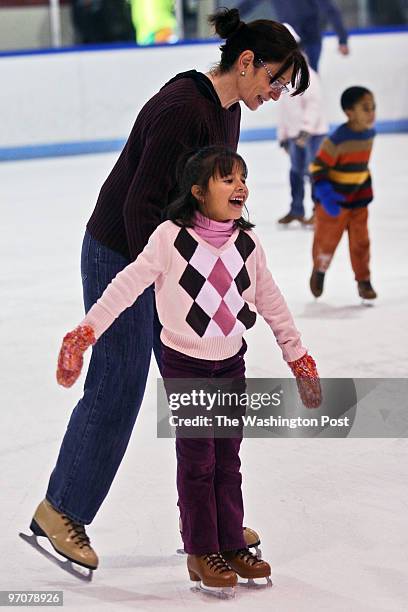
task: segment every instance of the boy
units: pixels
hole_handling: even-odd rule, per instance
[[[359,296],[368,300],[378,297],[371,284],[369,266],[368,205],[373,199],[370,171],[368,167],[375,131],[373,127],[375,119],[375,101],[372,92],[363,87],[355,86],[345,90],[341,97],[341,107],[349,119],[324,140],[310,169],[313,186],[313,198],[316,202],[313,253],[313,270],[310,280],[310,290],[316,298],[322,294],[325,274],[344,231],[348,230],[351,263],[357,283]]]

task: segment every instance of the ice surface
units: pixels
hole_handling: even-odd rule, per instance
[[[79,256],[83,231],[101,185],[117,156],[113,154],[12,163],[0,165],[2,315],[1,319],[2,371],[1,432],[1,589],[63,589],[66,610],[179,610],[215,606],[232,610],[276,610],[280,612],[406,610],[408,601],[407,440],[391,439],[258,439],[244,440],[242,451],[246,523],[261,532],[263,556],[272,563],[274,588],[262,591],[239,590],[235,601],[217,601],[191,591],[184,557],[174,555],[181,542],[178,537],[173,440],[155,439],[155,392],[156,364],[152,364],[146,397],[126,456],[105,504],[88,531],[102,562],[91,583],[83,583],[46,560],[18,538],[18,531],[27,531],[36,504],[41,500],[72,408],[81,394],[80,382],[70,391],[57,386],[53,375],[61,337],[82,318]],[[311,267],[312,232],[298,228],[279,229],[275,221],[288,209],[287,159],[276,143],[250,143],[240,148],[249,165],[250,213],[265,247],[271,269],[290,306],[303,337],[324,377],[407,377],[407,308],[408,286],[407,251],[408,135],[378,136],[371,165],[374,179],[375,200],[370,207],[370,229],[372,244],[372,282],[380,297],[372,308],[360,306],[344,237],[328,274],[324,295],[316,302],[307,288]],[[247,367],[249,376],[286,376],[288,372],[270,330],[261,320],[248,335]]]

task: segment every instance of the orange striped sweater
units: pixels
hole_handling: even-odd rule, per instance
[[[354,208],[367,206],[373,200],[372,182],[368,164],[375,134],[375,129],[369,129],[362,132],[351,131],[347,124],[343,124],[323,141],[317,154],[309,169],[312,182],[316,183],[323,180],[329,180],[337,192],[345,196],[346,200],[340,204],[346,208]]]

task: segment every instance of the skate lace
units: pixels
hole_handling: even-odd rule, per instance
[[[237,557],[252,566],[258,564],[256,563],[260,563],[264,562],[255,555],[247,548],[244,548],[242,549],[237,550],[236,555]]]
[[[222,573],[227,571],[231,571],[231,568],[220,553],[215,553],[211,554],[203,555],[203,557],[209,567],[215,571]]]
[[[65,519],[65,525],[67,526],[69,525],[68,533],[73,533],[72,540],[78,544],[81,549],[85,546],[90,547],[90,539],[86,534],[84,525],[81,524],[74,521],[67,516],[62,514],[62,518]]]

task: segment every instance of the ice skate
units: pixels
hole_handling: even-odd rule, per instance
[[[239,582],[240,586],[253,587],[263,587],[272,586],[272,582],[270,577],[271,573],[271,568],[269,564],[255,555],[247,548],[234,551],[223,552],[223,555],[227,562],[240,578],[248,579],[246,583]],[[258,579],[266,579],[266,582],[259,582]]]
[[[223,599],[231,598],[235,596],[235,587],[238,581],[237,574],[231,568],[220,553],[211,553],[213,554],[197,555],[188,554],[187,561],[187,567],[191,581],[198,583],[194,590],[198,590]]]
[[[323,292],[324,284],[325,273],[317,270],[313,270],[310,280],[310,288],[313,295],[316,298],[321,296]]]
[[[303,224],[304,226],[313,229],[315,218],[314,213],[313,213],[310,218],[306,219],[306,218],[304,219]]]
[[[95,570],[98,566],[98,558],[95,552],[91,546],[89,538],[86,533],[84,525],[74,521],[67,516],[57,511],[53,507],[47,500],[43,500],[39,505],[30,524],[30,528],[34,535],[30,537],[20,534],[23,539],[38,549],[42,547],[36,542],[29,542],[31,538],[43,536],[47,538],[56,552],[64,557],[70,562],[91,570]],[[43,549],[47,554],[44,556],[52,556]]]
[[[247,527],[243,527],[243,534],[245,542],[248,548],[254,548],[258,558],[261,558],[262,554],[260,547],[259,549],[260,543],[260,537],[258,533],[254,529]],[[186,554],[184,548],[178,548],[176,551],[177,554]],[[181,518],[179,518],[179,527],[180,535],[182,538],[182,525]]]
[[[288,225],[295,221],[302,223],[304,222],[304,217],[299,215],[295,215],[291,213],[288,213],[283,217],[278,220],[278,224],[283,225]]]
[[[259,548],[260,544],[260,537],[258,533],[254,530],[248,527],[244,527],[243,530],[244,539],[247,546],[247,548],[254,548],[255,550],[256,556],[260,559],[262,555],[261,549]]]
[[[20,532],[19,537],[28,544],[49,561],[64,571],[78,579],[85,582],[91,582],[93,578],[93,570],[85,568],[67,559],[58,558],[60,556],[50,552],[43,546],[39,542],[37,537],[33,532],[30,536],[25,533]]]
[[[364,281],[358,281],[358,291],[359,295],[362,299],[364,305],[366,302],[366,300],[369,301],[373,300],[377,298],[377,294],[373,288],[369,279]]]

